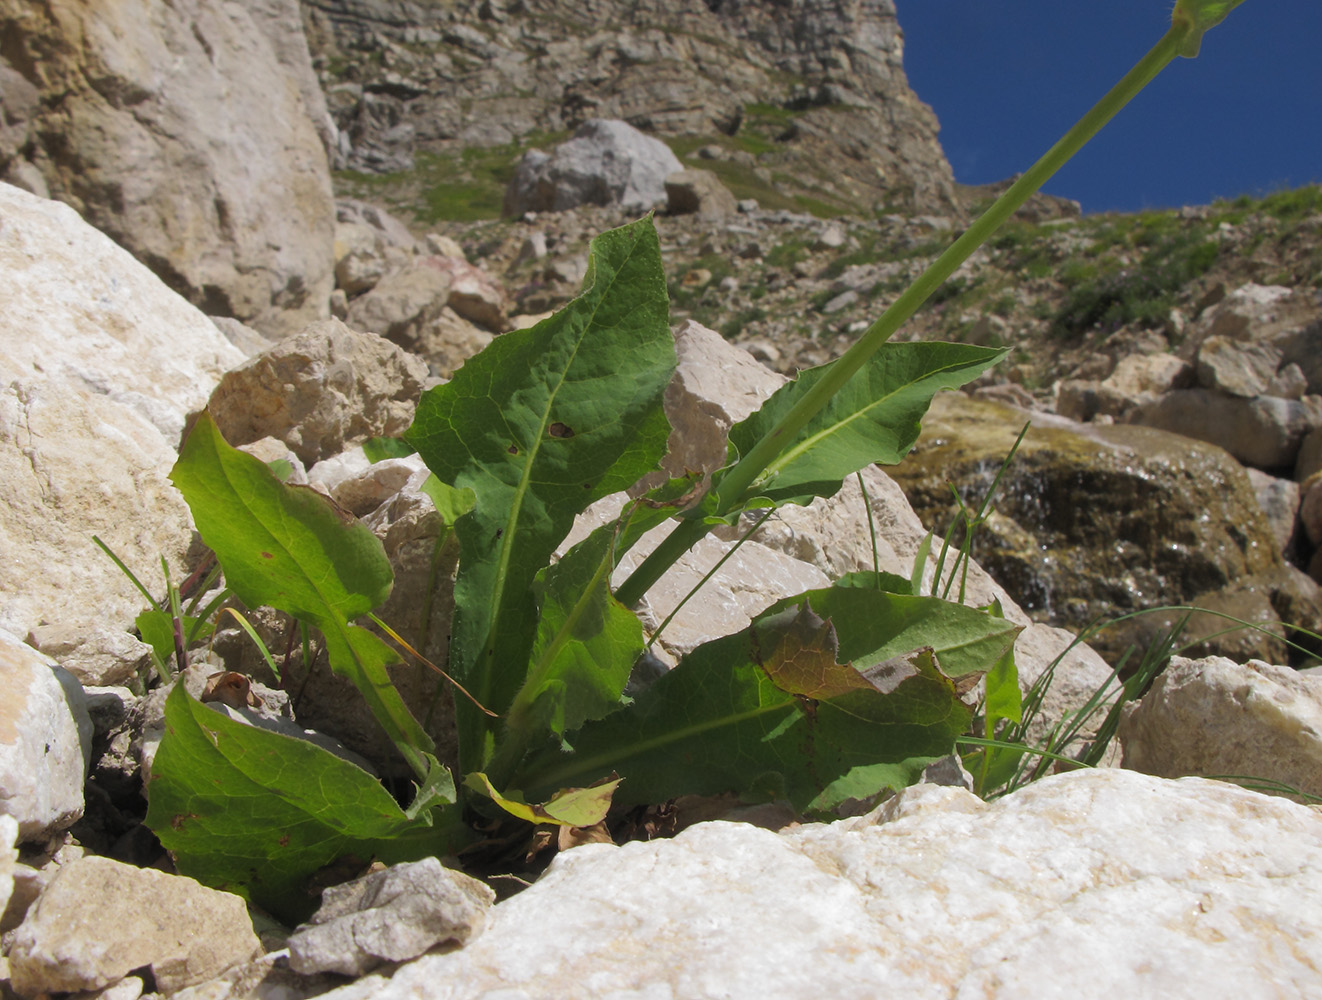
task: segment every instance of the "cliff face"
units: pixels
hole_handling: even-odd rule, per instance
[[[383,173],[408,169],[416,152],[451,153],[470,146],[496,146],[572,129],[590,117],[620,118],[661,138],[709,137],[724,155],[742,157],[762,181],[839,206],[949,212],[956,206],[952,174],[938,143],[935,115],[910,90],[902,68],[903,40],[892,0],[490,0],[475,4],[402,0],[302,0],[309,42],[331,110],[341,130],[340,165]]]

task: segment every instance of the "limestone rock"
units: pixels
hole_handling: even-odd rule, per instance
[[[1251,468],[1246,470],[1260,506],[1266,515],[1280,552],[1284,555],[1291,553],[1294,545],[1301,499],[1300,487],[1298,483],[1270,475]]]
[[[1247,344],[1236,342],[1222,336],[1208,336],[1200,345],[1197,356],[1197,380],[1200,387],[1239,397],[1250,398],[1262,395],[1276,395],[1269,390],[1283,359],[1280,349],[1267,344],[1255,343]]]
[[[11,815],[0,815],[0,913],[4,912],[9,902],[14,886],[14,869],[18,854],[15,846],[19,835],[18,823]]]
[[[687,169],[666,177],[664,184],[669,212],[673,214],[696,214],[701,220],[718,221],[736,215],[737,205],[733,195],[712,171]]]
[[[442,866],[436,857],[399,865],[323,890],[321,906],[308,924],[300,926],[289,940],[289,966],[302,975],[328,971],[356,977],[385,962],[400,962],[415,958],[440,944],[464,945],[481,934],[495,894],[485,883]]]
[[[1295,481],[1302,483],[1322,471],[1322,427],[1311,429],[1304,437],[1296,460]]]
[[[1117,735],[1124,749],[1124,767],[1170,778],[1188,775],[1237,775],[1284,783],[1312,795],[1322,795],[1322,745],[1317,734],[1322,731],[1322,678],[1254,660],[1242,666],[1228,658],[1214,656],[1196,660],[1176,656],[1141,701],[1127,710]]]
[[[1181,348],[1180,354],[1189,359],[1194,358],[1206,338],[1223,338],[1231,342],[1245,343],[1256,340],[1269,340],[1282,331],[1294,328],[1292,290],[1284,286],[1274,285],[1265,286],[1249,282],[1233,290],[1206,312],[1186,338]]]
[[[294,331],[324,315],[332,281],[332,197],[326,152],[310,116],[326,109],[307,106],[316,93],[296,0],[256,0],[219,6],[206,0],[190,0],[165,7],[139,0],[111,8],[56,0],[6,0],[0,7],[0,30],[10,46],[7,55],[43,97],[31,124],[31,158],[54,196],[68,203],[160,275],[171,287],[211,313],[236,316],[272,336]]]
[[[1306,402],[1266,396],[1251,398],[1232,396],[1202,388],[1171,391],[1150,402],[1139,405],[1126,417],[1130,422],[1167,431],[1220,446],[1242,463],[1267,470],[1293,467],[1305,434],[1322,422],[1322,417],[1315,421]]]
[[[665,177],[684,169],[681,163],[662,141],[648,136],[622,120],[592,119],[579,126],[571,139],[557,147],[553,155],[532,149],[520,160],[505,196],[505,215],[517,216],[529,211],[563,211],[581,205],[617,205],[629,212],[646,211],[666,200]]]
[[[364,226],[373,233],[378,249],[395,246],[412,254],[418,249],[418,242],[405,223],[381,207],[361,200],[345,198],[336,201],[336,218],[339,223]]]
[[[308,466],[374,436],[397,436],[408,427],[427,372],[424,364],[380,337],[351,330],[337,320],[325,320],[226,373],[212,394],[208,407],[226,440],[235,447],[270,436],[282,441]]]
[[[59,868],[14,935],[9,957],[13,988],[26,997],[55,992],[98,990],[113,984],[135,968],[150,967],[159,992],[168,994],[217,976],[231,966],[255,956],[260,946],[241,898],[204,887],[191,879],[133,867],[105,858],[88,856]]]
[[[1313,993],[1322,963],[1322,888],[1314,872],[1322,862],[1322,823],[1305,807],[1199,778],[1170,782],[1126,771],[1098,769],[1054,776],[990,804],[961,789],[928,784],[912,787],[867,816],[827,826],[812,824],[779,834],[740,824],[704,822],[671,839],[623,846],[588,845],[560,855],[538,883],[492,909],[486,934],[460,951],[417,959],[386,979],[373,975],[324,995],[327,1000],[508,996],[527,998],[610,996],[615,998],[753,996],[775,1000],[896,996],[925,1000],[957,996],[1236,995],[1254,999]]]
[[[1322,546],[1322,475],[1314,475],[1304,486],[1304,494],[1299,513],[1301,523],[1310,542],[1317,546]]]
[[[466,261],[462,257],[440,255],[424,258],[425,264],[448,276],[450,280],[446,304],[460,316],[493,332],[499,333],[506,329],[507,298],[504,289],[491,275]]]
[[[82,689],[69,673],[6,632],[0,633],[0,811],[16,820],[22,841],[38,841],[72,825],[83,814],[83,787],[88,770],[93,730]]]
[[[177,296],[118,245],[83,222],[71,209],[0,184],[0,269],[6,284],[5,308],[0,311],[0,626],[22,636],[44,621],[63,624],[95,621],[95,626],[126,626],[141,609],[142,597],[127,578],[90,541],[97,533],[152,590],[161,590],[160,557],[179,570],[192,528],[186,506],[167,479],[187,413],[200,407],[223,370],[242,358],[208,318]]]
[[[422,329],[410,350],[425,360],[432,374],[437,377],[448,378],[469,358],[481,352],[493,339],[494,335],[461,316],[447,305],[440,310],[432,321]]]
[[[89,628],[56,624],[37,626],[28,633],[27,640],[32,647],[56,661],[84,687],[94,687],[119,685],[138,676],[149,663],[150,647],[124,630],[101,627]]]
[[[418,353],[425,333],[435,322],[447,302],[451,283],[449,275],[439,268],[428,266],[424,261],[412,261],[375,282],[371,290],[351,301],[345,322],[353,329],[380,335],[399,345],[411,353]]]

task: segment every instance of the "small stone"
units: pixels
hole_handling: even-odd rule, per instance
[[[825,303],[822,308],[822,312],[829,315],[838,312],[855,304],[859,301],[859,294],[851,288],[835,296]]]
[[[401,864],[323,891],[323,903],[309,924],[301,925],[289,939],[289,967],[304,975],[328,971],[356,977],[383,963],[407,961],[423,954],[436,945],[452,942],[461,946],[484,931],[487,911],[495,900],[494,892],[485,884],[466,875],[443,867],[436,858],[427,858],[417,862]]]
[[[150,661],[150,647],[125,631],[92,624],[78,626],[66,624],[40,625],[29,631],[27,641],[29,645],[55,660],[86,688],[119,685],[137,676]]]
[[[21,841],[41,840],[72,825],[83,815],[83,787],[88,770],[93,730],[82,688],[67,670],[0,629],[0,811],[17,820]]]
[[[60,867],[13,936],[9,957],[13,988],[22,995],[99,990],[118,982],[134,969],[150,967],[158,990],[166,994],[212,979],[231,966],[252,958],[261,949],[242,898],[204,887],[192,879],[126,865],[107,858],[88,856]]]
[[[734,197],[714,173],[709,171],[688,169],[671,174],[664,179],[669,211],[673,214],[695,214],[699,219],[707,221],[720,221],[737,213],[737,203]]]
[[[467,260],[462,246],[451,237],[430,232],[425,238],[424,242],[428,252],[432,255],[453,258],[461,260]]]
[[[838,249],[844,245],[849,236],[843,226],[835,222],[831,222],[824,227],[814,244],[814,250],[831,250]]]

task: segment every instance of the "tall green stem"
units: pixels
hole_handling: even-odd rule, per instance
[[[1100,101],[985,211],[951,246],[937,258],[803,397],[719,482],[720,514],[728,513],[747,501],[755,490],[758,479],[838,391],[960,265],[1178,54],[1192,27],[1186,23],[1173,23],[1167,33]],[[681,520],[661,544],[642,562],[616,592],[616,598],[627,607],[637,603],[668,568],[710,529],[699,517]]]

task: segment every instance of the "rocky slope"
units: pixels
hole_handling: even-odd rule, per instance
[[[377,173],[406,173],[443,157],[460,161],[445,181],[458,196],[474,150],[519,148],[571,130],[589,118],[617,118],[690,147],[713,143],[729,155],[726,173],[749,190],[777,191],[785,205],[841,211],[853,206],[899,206],[910,211],[945,211],[956,203],[951,171],[938,144],[936,117],[909,89],[902,66],[903,41],[892,0],[797,0],[774,4],[727,0],[568,3],[563,0],[488,0],[480,4],[425,4],[394,0],[305,0],[310,47],[341,134],[340,166]]]

